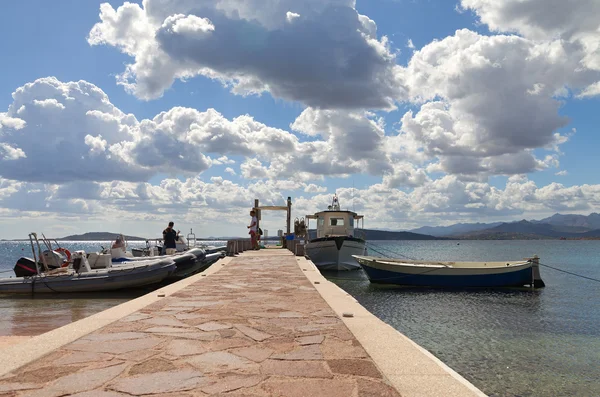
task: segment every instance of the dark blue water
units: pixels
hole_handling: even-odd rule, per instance
[[[575,277],[542,266],[541,274],[547,288],[535,291],[524,289],[451,291],[436,289],[401,288],[371,285],[362,272],[326,274],[328,278],[352,295],[371,312],[406,335],[439,358],[490,396],[600,396],[600,283]],[[395,252],[396,257],[403,255],[416,259],[435,260],[500,260],[518,260],[538,254],[542,263],[600,280],[600,241],[413,241],[371,242],[370,247],[385,253]],[[369,254],[377,255],[371,248]]]

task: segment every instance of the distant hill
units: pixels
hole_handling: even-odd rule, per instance
[[[497,222],[493,223],[460,223],[448,226],[426,226],[415,229],[410,230],[410,232],[440,237],[443,237],[468,233],[492,228],[498,226],[502,224],[502,222]]]
[[[72,235],[57,239],[57,240],[62,241],[110,241],[115,240],[120,233],[102,232],[89,232],[84,234],[76,235]],[[128,240],[133,241],[137,240],[141,241],[145,241],[146,239],[141,237],[131,236],[124,235],[125,239]]]
[[[426,226],[410,230],[410,232],[442,237],[465,239],[544,239],[553,238],[582,239],[600,239],[600,214],[592,213],[588,215],[568,214],[558,214],[539,220],[525,220],[510,222],[480,223],[461,223],[445,226]]]
[[[577,227],[584,228],[590,230],[600,229],[600,214],[596,213],[592,213],[586,216],[585,215],[567,214],[563,215],[558,213],[550,217],[537,221],[531,221],[537,223],[545,223],[553,225],[562,226]]]
[[[388,231],[382,230],[364,229],[366,236],[366,240],[444,240],[446,239],[434,236],[415,233],[402,231]],[[315,229],[309,230],[309,234],[313,239],[317,233]]]
[[[365,229],[366,235],[366,240],[444,240],[447,238],[438,237],[430,235],[415,233],[414,232],[398,231],[394,232],[390,231],[375,230]]]
[[[463,234],[457,237],[464,239],[547,239],[570,238],[600,238],[600,230],[591,230],[578,226],[567,226],[544,223],[532,222],[523,220],[518,222],[504,223],[492,228]]]

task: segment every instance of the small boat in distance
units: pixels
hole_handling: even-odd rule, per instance
[[[449,262],[404,260],[367,256],[353,255],[366,273],[371,283],[391,284],[411,286],[461,288],[482,287],[518,287],[529,286],[535,288],[543,288],[545,284],[541,278],[539,268],[539,257],[528,258],[521,261],[501,262]]]
[[[316,238],[308,239],[305,248],[306,254],[317,267],[322,270],[353,270],[360,269],[360,265],[352,256],[366,254],[366,244],[363,231],[355,228],[355,221],[363,220],[363,228],[364,230],[364,216],[348,210],[341,210],[337,196],[334,195],[332,203],[326,211],[319,212],[313,215],[306,215],[308,229],[308,219],[317,219]]]

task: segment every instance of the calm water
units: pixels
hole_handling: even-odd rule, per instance
[[[490,396],[542,396],[546,397],[577,396],[600,396],[600,283],[582,279],[542,267],[540,272],[547,288],[538,291],[520,290],[483,290],[455,291],[372,286],[362,272],[327,274],[328,278],[352,295],[367,309],[435,355]],[[383,252],[387,249],[412,258],[432,260],[517,260],[537,254],[543,263],[576,273],[600,279],[600,241],[459,241],[422,241],[371,242],[370,245]]]
[[[325,275],[355,297],[363,306],[431,352],[490,396],[528,396],[551,397],[573,396],[600,397],[600,283],[582,279],[542,267],[541,272],[547,288],[538,291],[520,290],[483,290],[455,291],[372,286],[361,271]],[[436,260],[518,260],[538,253],[543,263],[576,273],[600,279],[600,241],[461,241],[459,245],[454,241],[401,241],[397,242],[370,242],[372,246],[385,253],[392,251],[412,258]],[[77,320],[141,295],[147,290],[130,293],[121,293],[17,299],[0,295],[0,335],[35,335]],[[21,255],[31,256],[28,243],[0,242],[0,272],[7,271],[0,276],[12,276],[12,266]],[[69,249],[97,250],[107,242],[63,243]]]
[[[0,336],[18,335],[29,336],[43,333],[86,317],[145,294],[148,290],[140,289],[135,291],[86,294],[60,294],[56,295],[40,294],[33,298],[29,296],[17,297],[0,294]],[[0,277],[14,277],[13,266],[21,256],[32,257],[31,248],[29,242],[0,242]],[[111,242],[101,241],[93,242],[61,242],[61,246],[66,247],[71,251],[83,249],[88,252],[99,251],[101,246],[108,247]],[[131,247],[144,247],[146,242],[128,242]]]

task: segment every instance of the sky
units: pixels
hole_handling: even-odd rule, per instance
[[[33,231],[56,237],[93,231],[107,231],[156,238],[171,219],[183,234],[192,229],[198,237],[246,235],[250,209],[258,198],[262,205],[282,205],[291,196],[293,219],[325,209],[336,192],[342,207],[365,215],[365,227],[404,231],[424,225],[540,219],[558,212],[586,214],[600,210],[600,174],[597,169],[600,81],[600,4],[597,0],[211,0],[146,0],[137,2],[81,0],[24,0],[6,2],[0,15],[0,55],[0,239],[24,238]],[[285,228],[285,213],[263,212],[261,227],[271,235]]]

